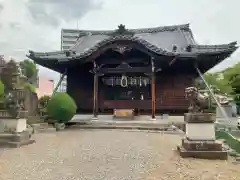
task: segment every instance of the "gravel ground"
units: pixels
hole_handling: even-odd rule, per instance
[[[17,149],[1,150],[0,159],[0,180],[99,180],[103,179],[110,180],[176,180],[228,180],[240,180],[240,166],[233,164],[231,159],[228,161],[218,161],[187,159],[181,159],[174,150],[180,141],[180,136],[174,135],[169,135],[157,133],[137,132],[129,132],[117,130],[74,130],[55,133],[37,134],[34,138],[38,143]]]

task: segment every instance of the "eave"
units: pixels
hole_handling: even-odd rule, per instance
[[[197,59],[196,62],[196,63],[203,74],[209,70],[214,67],[218,64],[222,62],[227,58],[230,57],[233,52],[237,50],[238,47],[237,47],[230,49],[221,51],[214,53],[210,53],[210,52],[203,54],[199,54]]]
[[[113,46],[110,46],[116,42],[126,42],[135,43],[141,46],[148,51],[155,57],[162,56],[167,56],[183,58],[187,58],[198,59],[198,63],[204,63],[199,61],[199,57],[206,56],[221,56],[222,54],[227,54],[229,56],[237,49],[236,42],[228,43],[230,44],[216,45],[188,45],[189,50],[183,53],[167,51],[151,44],[145,40],[141,39],[141,38],[128,35],[117,35],[119,36],[114,36],[98,43],[94,46],[92,48],[88,49],[82,53],[79,53],[75,51],[69,50],[65,51],[45,52],[39,52],[29,51],[28,57],[33,60],[38,64],[56,71],[60,72],[64,72],[63,65],[68,64],[72,62],[76,62],[83,63],[89,59],[93,59],[96,58],[96,53],[100,51],[103,48],[108,49],[108,46],[111,47]],[[225,60],[225,55],[224,57],[220,57],[220,61]],[[94,58],[89,58],[92,56]],[[209,67],[209,69],[211,68],[213,67]]]

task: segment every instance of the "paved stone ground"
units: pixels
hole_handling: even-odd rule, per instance
[[[145,123],[143,122],[150,123],[148,122],[163,123],[175,123],[179,124],[180,123],[184,123],[184,116],[168,116],[168,118],[164,118],[161,116],[157,115],[156,117],[156,121],[151,121],[151,116],[147,115],[141,115],[137,117],[136,118],[136,119],[131,122],[140,122]],[[218,123],[223,125],[236,128],[237,122],[238,117],[233,117],[228,119],[222,118],[216,118],[216,121],[218,121]],[[77,114],[72,118],[71,122],[87,122],[92,120],[93,115],[89,114]],[[113,120],[112,115],[99,115],[98,117],[98,121],[122,121],[120,120]]]
[[[202,179],[207,180],[237,180],[240,176],[239,165],[235,165],[230,161],[216,161],[189,159],[181,159],[174,150],[180,141],[181,136],[157,133],[135,132],[137,131],[130,132],[119,130],[74,130],[55,133],[38,134],[34,137],[38,143],[17,149],[4,150],[0,155],[0,180],[96,180],[153,180],[198,180]]]

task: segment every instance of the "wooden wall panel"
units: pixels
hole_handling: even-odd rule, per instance
[[[79,111],[84,110],[92,110],[93,108],[93,75],[89,73],[79,71],[79,72],[74,71],[74,72],[69,73],[67,77],[67,91],[70,96],[74,99],[78,107],[78,109]]]
[[[157,76],[156,79],[157,84],[156,85],[156,110],[172,110],[176,109],[176,110],[180,109],[187,110],[189,104],[185,97],[185,88],[191,86],[193,82],[193,76],[180,74],[181,75],[171,75]],[[68,87],[68,92],[75,100],[77,104],[79,111],[86,110],[92,111],[93,105],[93,75],[89,73],[85,72],[73,72],[68,75],[68,81],[67,79]],[[99,109],[101,110],[105,109],[122,108],[137,108],[149,110],[151,109],[151,99],[145,100],[104,100],[103,91],[104,93],[104,85],[99,81]]]

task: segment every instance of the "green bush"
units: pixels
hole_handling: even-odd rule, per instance
[[[77,108],[77,107],[73,99],[66,93],[56,93],[49,101],[47,107],[47,112],[49,116],[58,122],[62,123],[67,122],[75,115]]]
[[[23,85],[24,89],[28,89],[32,92],[36,92],[36,91],[35,87],[31,84],[30,83],[26,83]]]
[[[6,106],[4,96],[4,91],[5,87],[3,83],[2,82],[1,80],[0,83],[0,108],[1,110],[6,108]]]
[[[3,97],[4,95],[4,89],[5,87],[1,80],[0,81],[0,97]]]

